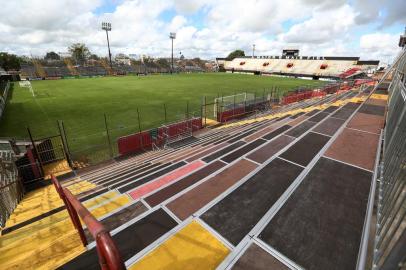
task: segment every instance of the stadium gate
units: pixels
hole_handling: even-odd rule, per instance
[[[218,105],[215,101],[207,103],[206,97],[205,96],[202,105],[201,112],[203,124],[203,126],[209,126],[217,123],[217,117]]]
[[[16,161],[16,164],[24,185],[29,185],[45,178],[48,179],[51,174],[59,174],[64,172],[71,171],[72,164],[68,153],[65,141],[61,134],[37,139],[34,140],[29,129],[28,131],[31,141],[31,147],[28,148],[26,154]]]

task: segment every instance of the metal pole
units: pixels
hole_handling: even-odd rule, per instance
[[[245,92],[244,103],[244,114],[247,110],[246,105],[247,107],[246,102],[247,98],[247,94]],[[254,107],[255,109],[255,104]]]
[[[108,30],[106,30],[107,40],[108,46],[109,60],[111,69],[112,69],[112,65],[111,54],[109,42]]]
[[[137,108],[137,116],[138,120],[139,134],[141,134],[141,127],[140,116],[138,106]],[[144,149],[143,146],[143,141],[142,136],[138,137],[140,138],[140,144],[142,149]]]
[[[71,154],[67,138],[66,131],[64,124],[63,120],[62,122],[61,120],[62,129],[64,136],[66,140],[66,144],[67,150],[69,154],[70,156]]]
[[[31,142],[33,146],[33,148],[39,160],[40,167],[40,171],[43,177],[44,175],[44,171],[40,155],[37,148],[32,136],[32,134],[29,127],[27,127],[27,129]]]
[[[236,100],[236,92],[234,92],[233,103],[233,116],[235,116],[235,112]]]
[[[141,133],[141,128],[140,117],[139,110],[137,107],[137,115],[138,119],[139,133]]]
[[[64,130],[62,128],[59,120],[57,120],[57,123],[61,138],[61,139],[63,146],[65,154],[65,156],[67,160],[70,167],[73,168],[73,164],[69,154],[67,144],[66,139],[64,135]]]
[[[223,122],[223,114],[222,116],[224,109],[224,96],[222,92],[221,94],[221,104],[220,113],[221,111],[220,118],[220,122]]]
[[[204,108],[205,122],[205,126],[207,126],[207,103],[206,96],[204,96]]]
[[[111,143],[110,136],[108,128],[107,119],[105,112],[104,115],[104,119],[106,132],[108,144],[109,144],[110,157],[113,157],[113,151]]]
[[[164,118],[166,124],[167,122],[167,112],[166,105],[164,102]]]
[[[189,119],[189,101],[187,101],[186,108],[186,118]]]
[[[173,73],[174,66],[173,55],[173,38],[171,38],[171,45],[172,43],[171,50],[171,73]]]

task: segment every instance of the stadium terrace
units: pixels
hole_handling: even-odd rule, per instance
[[[290,269],[335,270],[351,269],[396,270],[406,269],[406,32],[400,36],[398,56],[386,66],[378,60],[362,60],[358,57],[336,56],[300,56],[299,49],[286,47],[279,56],[255,56],[256,44],[252,45],[252,56],[246,56],[243,50],[234,50],[226,57],[184,57],[205,42],[184,45],[178,57],[178,40],[188,40],[184,30],[165,34],[168,47],[164,57],[118,53],[119,19],[117,13],[129,10],[139,1],[117,1],[125,6],[111,12],[97,11],[113,21],[99,22],[107,56],[96,55],[99,36],[93,35],[92,47],[79,43],[70,44],[66,52],[48,51],[45,56],[24,56],[5,51],[0,54],[0,269],[142,269],[221,269],[246,270]],[[181,28],[192,20],[178,17],[171,26],[181,20]],[[86,16],[99,19],[98,14],[89,11]],[[197,29],[194,38],[204,35]],[[48,46],[30,43],[33,48]],[[204,11],[210,8],[206,4],[199,8]],[[160,42],[151,42],[151,46],[159,46]],[[10,48],[15,48],[17,43],[10,42]],[[0,26],[8,21],[0,18]],[[128,37],[121,35],[123,44]],[[170,16],[162,11],[159,16]]]

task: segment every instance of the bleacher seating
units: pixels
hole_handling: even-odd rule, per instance
[[[271,262],[283,269],[289,261],[308,269],[316,265],[324,269],[355,269],[363,225],[379,137],[378,131],[382,127],[386,103],[381,101],[378,106],[374,95],[357,89],[291,103],[276,110],[262,113],[196,134],[194,139],[179,143],[175,146],[117,160],[107,165],[59,178],[61,185],[71,191],[103,226],[110,231],[122,259],[129,269],[213,269],[219,266],[241,269],[262,264],[266,268]],[[98,269],[99,263],[95,243],[87,227],[85,233],[88,244],[85,248],[53,186],[48,186],[27,195],[9,219],[0,239],[0,264],[6,268],[22,268]],[[366,123],[372,114],[377,120]]]
[[[92,61],[84,65],[72,66],[70,70],[65,63],[54,63],[50,66],[43,66],[42,68],[45,74],[45,79],[59,78],[77,76],[101,76],[112,75],[109,71],[105,65],[103,65],[98,61]],[[113,74],[120,75],[134,74],[147,73],[168,73],[169,71],[167,68],[163,68],[154,66],[142,66],[117,64],[113,64]],[[21,77],[31,79],[44,78],[39,76],[35,66],[30,63],[26,63],[21,65]],[[202,69],[196,66],[197,70],[194,66],[184,70],[187,71],[198,71],[196,70],[202,71]],[[74,69],[74,72],[71,70]]]
[[[243,72],[256,72],[268,74],[276,74],[298,76],[320,77],[333,78],[347,78],[354,74],[352,71],[368,71],[372,69],[377,68],[377,64],[359,64],[358,61],[342,59],[344,60],[329,60],[324,59],[294,58],[251,58],[246,57],[242,58],[236,58],[230,61],[222,60],[221,61],[226,71]]]

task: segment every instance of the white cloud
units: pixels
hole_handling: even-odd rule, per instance
[[[313,13],[311,18],[301,23],[292,26],[286,34],[283,34],[279,37],[284,41],[290,43],[311,43],[318,44],[332,41],[338,39],[342,39],[344,34],[354,25],[354,19],[355,15],[351,7],[346,5],[337,9],[325,11],[317,11]]]
[[[193,0],[195,1],[187,0],[174,0],[174,4],[176,11],[182,14],[192,14],[197,11],[206,3],[206,1],[200,0]]]
[[[377,32],[377,33],[368,34],[361,36],[360,40],[360,44],[361,52],[362,56],[369,59],[374,58],[379,58],[385,61],[392,60],[395,55],[399,52],[398,42],[400,33],[398,34],[389,34],[381,33]]]
[[[395,7],[391,6],[385,9],[368,6],[365,1],[355,0],[355,4],[350,4],[345,0],[250,0],[195,0],[125,0],[115,1],[116,7],[111,13],[97,14],[95,10],[103,5],[106,0],[25,0],[3,1],[0,11],[0,51],[5,50],[20,54],[42,55],[51,50],[59,52],[66,51],[68,46],[75,42],[85,42],[92,52],[106,56],[106,35],[100,28],[101,21],[111,21],[113,30],[109,33],[113,54],[124,53],[146,54],[157,56],[170,56],[170,47],[169,32],[174,31],[178,34],[175,43],[175,51],[181,51],[187,57],[213,58],[217,56],[225,56],[234,49],[245,49],[247,54],[251,54],[252,43],[256,43],[256,54],[279,55],[283,47],[292,46],[300,48],[302,55],[372,55],[379,58],[395,52],[393,49],[386,49],[382,46],[373,54],[371,48],[365,45],[372,39],[366,35],[374,28],[370,26],[371,20],[380,20],[380,25],[391,24],[402,21],[401,11],[396,12],[396,7],[404,6],[405,1],[394,0]],[[384,44],[391,48],[397,47],[396,34]],[[364,26],[368,31],[359,41],[355,31],[362,32]],[[176,12],[172,18],[163,18],[161,14]],[[384,29],[380,29],[380,34],[384,34]],[[198,12],[199,18],[194,17]]]
[[[405,14],[406,8],[406,0],[354,0],[354,6],[358,13],[356,19],[357,24],[377,23],[380,28],[390,26],[396,23],[405,24],[406,22],[406,18]]]
[[[278,0],[274,1],[264,0],[257,0],[252,3],[244,0],[225,0],[221,1],[218,1],[212,4],[207,20],[209,25],[212,27],[226,27],[226,30],[249,32],[261,32],[267,34],[281,33],[282,29],[282,22],[289,19],[293,19],[297,20],[306,17],[311,8],[310,6],[305,6],[301,4],[301,1],[297,0],[284,1]]]
[[[70,21],[72,17],[76,17],[76,14],[85,13],[94,9],[101,4],[101,0],[77,0],[73,1],[69,0],[60,0],[56,1],[52,0],[19,0],[17,1],[2,1],[1,5],[0,14],[1,22],[17,28],[28,29],[37,29],[45,30],[58,29],[63,27]]]
[[[173,18],[168,28],[171,32],[175,32],[177,31],[183,26],[187,23],[187,19],[184,16],[178,15],[174,17]]]

